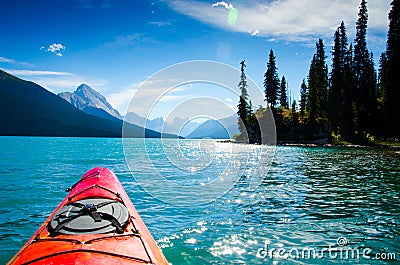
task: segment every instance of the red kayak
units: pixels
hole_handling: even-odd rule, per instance
[[[109,265],[116,264],[169,264],[157,245],[116,176],[109,170],[105,168],[94,168],[83,175],[80,181],[66,191],[71,191],[68,195],[42,225],[32,237],[11,260],[8,264],[105,264]]]

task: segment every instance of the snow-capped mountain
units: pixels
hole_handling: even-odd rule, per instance
[[[119,112],[111,106],[108,102],[105,97],[86,84],[81,84],[73,93],[69,92],[64,92],[57,94],[62,98],[73,105],[77,108],[89,114],[100,117],[105,118],[112,119],[116,118],[119,119],[123,119]]]

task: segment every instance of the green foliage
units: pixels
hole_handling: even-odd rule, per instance
[[[292,113],[296,113],[296,104],[297,104],[295,100],[293,100],[291,108]]]
[[[281,80],[280,89],[280,106],[287,108],[289,108],[287,94],[287,83],[284,75]]]
[[[340,133],[344,138],[349,139],[354,138],[354,131],[358,124],[355,112],[357,111],[355,103],[357,94],[355,92],[355,75],[353,67],[353,52],[352,45],[348,45],[346,29],[344,22],[343,21],[336,31],[334,37],[334,44],[332,52],[332,69],[330,75],[330,86],[328,102],[329,102],[329,119],[331,123],[332,129],[335,133]]]
[[[345,73],[346,63],[346,57],[348,52],[348,48],[346,28],[342,20],[341,26],[336,30],[334,37],[334,44],[332,52],[332,70],[330,76],[330,82],[329,99],[328,97],[329,105],[329,117],[334,131],[338,132],[341,129],[345,113],[345,90],[352,89],[351,87],[346,87]]]
[[[385,71],[387,76],[384,98],[383,97],[384,107],[384,113],[385,127],[387,134],[386,136],[400,138],[400,131],[398,128],[398,105],[400,101],[400,76],[398,70],[400,67],[400,0],[393,0],[391,4],[391,9],[389,13],[389,25],[386,55],[387,57],[386,66],[382,65],[381,67],[386,67]]]
[[[234,139],[235,141],[240,139],[240,134],[234,134],[232,137],[233,141]]]
[[[303,79],[303,81],[301,85],[300,94],[300,113],[301,117],[305,117],[304,116],[306,109],[307,103],[308,91],[308,87],[307,87],[305,79]]]
[[[280,82],[277,71],[276,62],[276,58],[274,54],[272,49],[271,48],[269,55],[269,59],[267,65],[267,69],[264,75],[264,79],[265,97],[267,101],[268,105],[269,103],[271,107],[274,107],[277,103],[279,90],[280,86]]]
[[[316,123],[318,119],[327,117],[326,113],[328,84],[328,69],[324,59],[326,59],[323,41],[320,38],[316,44],[316,52],[313,57],[310,68],[309,72],[308,81],[308,91],[307,110],[309,113],[309,121],[311,126]]]
[[[247,86],[248,88],[246,77],[244,70],[246,66],[244,60],[240,63],[241,65],[241,72],[240,81],[238,85],[239,88],[241,92],[241,95],[239,101],[237,115],[238,113],[238,125],[241,135],[244,135],[246,131],[246,127],[248,118],[250,115],[249,110],[248,97]]]
[[[365,0],[362,0],[360,5],[356,27],[356,34],[354,50],[354,54],[353,71],[355,75],[355,98],[356,108],[359,118],[359,130],[364,131],[372,131],[376,126],[376,75],[372,54],[368,51],[366,37],[367,33],[368,13],[367,4]]]

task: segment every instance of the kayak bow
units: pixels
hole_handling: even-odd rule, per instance
[[[90,170],[74,185],[66,190],[70,192],[68,195],[28,241],[11,260],[8,264],[105,264],[109,265],[116,264],[169,264],[157,245],[116,176],[108,169],[99,167]]]

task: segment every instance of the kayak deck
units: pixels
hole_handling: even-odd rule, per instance
[[[169,264],[165,258],[115,175],[109,170],[105,168],[94,168],[86,173],[77,183],[67,190],[71,192],[68,195],[8,264],[147,264]]]

